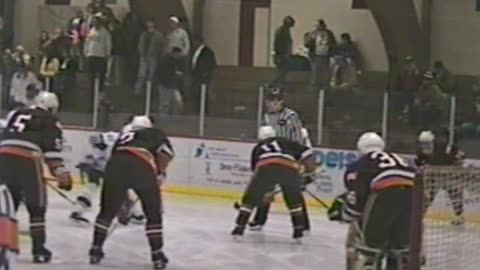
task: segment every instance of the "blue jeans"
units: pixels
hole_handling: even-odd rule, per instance
[[[144,88],[147,81],[147,80],[151,80],[152,81],[154,77],[157,65],[157,57],[149,56],[140,57],[138,73],[137,80],[135,86],[135,91],[137,92],[141,92]]]

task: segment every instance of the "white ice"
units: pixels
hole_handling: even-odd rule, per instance
[[[247,232],[241,242],[234,242],[229,234],[233,227],[236,214],[232,207],[233,201],[224,199],[209,199],[202,197],[173,194],[164,194],[165,213],[164,217],[165,225],[165,251],[170,260],[167,269],[224,270],[300,270],[315,269],[336,270],[345,269],[345,256],[344,245],[347,228],[341,224],[329,222],[325,217],[324,210],[310,208],[312,231],[300,246],[291,239],[291,229],[289,217],[285,214],[283,205],[275,206],[266,226],[262,232]],[[82,228],[72,224],[67,218],[72,208],[67,201],[50,192],[50,201],[47,218],[47,246],[54,254],[54,259],[51,265],[35,265],[31,263],[30,240],[28,236],[21,235],[21,254],[18,259],[18,270],[61,270],[124,269],[135,270],[152,269],[147,242],[143,226],[133,225],[118,228],[107,241],[104,249],[106,256],[101,265],[95,266],[89,265],[87,255],[92,236],[92,228]],[[27,216],[23,208],[19,213],[20,227],[27,227]],[[96,213],[96,209],[87,215],[92,221]]]

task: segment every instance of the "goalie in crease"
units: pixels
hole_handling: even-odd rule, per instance
[[[431,131],[422,131],[418,137],[419,149],[415,161],[416,165],[423,169],[426,165],[443,166],[462,166],[463,161],[465,158],[465,154],[454,145],[450,145],[447,141],[447,136],[437,136]],[[430,179],[426,184],[427,193],[425,207],[424,211],[426,212],[434,200],[436,195],[440,189],[445,189],[452,203],[453,208],[456,218],[452,221],[452,225],[460,225],[464,223],[464,218],[463,214],[464,210],[464,199],[462,186],[455,185],[456,179]]]
[[[388,270],[403,270],[406,265],[408,257],[410,219],[412,207],[412,188],[414,184],[415,170],[404,160],[399,156],[393,153],[384,151],[385,145],[383,139],[374,132],[366,132],[358,139],[357,147],[361,154],[357,161],[348,166],[344,179],[345,186],[347,191],[337,197],[328,212],[330,220],[350,223],[346,246],[347,252],[347,270],[373,270],[380,269],[384,260],[386,260]]]

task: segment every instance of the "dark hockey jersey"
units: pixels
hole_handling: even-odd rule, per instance
[[[251,169],[254,170],[266,165],[273,164],[282,165],[296,169],[299,169],[299,161],[303,160],[313,155],[313,151],[309,148],[300,144],[300,143],[280,137],[270,138],[261,141],[253,148],[251,155]]]
[[[353,216],[359,216],[365,206],[367,200],[372,191],[380,191],[386,188],[406,186],[414,186],[415,169],[408,165],[406,161],[396,154],[387,152],[373,152],[363,156],[353,163],[349,165],[345,173],[344,180],[345,185],[348,191],[355,195],[349,201],[349,214]]]
[[[6,127],[3,134],[0,146],[15,146],[37,151],[42,152],[46,159],[62,159],[60,152],[62,151],[63,139],[62,128],[57,118],[50,111],[35,107],[30,107],[11,112],[8,118]]]
[[[120,134],[112,153],[112,157],[120,151],[128,150],[140,158],[141,158],[150,163],[151,163],[158,153],[162,153],[173,159],[175,154],[172,146],[169,140],[165,134],[161,129],[155,128],[146,128],[138,130]]]
[[[456,145],[435,144],[433,150],[433,154],[423,154],[420,149],[417,153],[417,156],[414,163],[418,166],[429,165],[441,165],[445,166],[454,165],[458,165],[465,159],[465,155]]]

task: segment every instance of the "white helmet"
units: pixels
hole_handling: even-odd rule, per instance
[[[422,131],[419,135],[418,140],[419,142],[424,143],[430,143],[434,141],[435,140],[435,136],[432,131]]]
[[[153,127],[152,121],[151,120],[148,116],[144,115],[140,115],[138,116],[134,116],[130,124],[129,125],[131,126],[131,130],[135,131],[136,130]]]
[[[434,149],[434,144],[435,136],[433,132],[431,131],[423,131],[419,134],[418,141],[421,152],[425,154],[429,154],[433,153]]]
[[[50,111],[55,113],[58,109],[59,105],[59,101],[56,95],[53,93],[45,91],[43,91],[39,93],[35,99],[35,103],[37,107]]]
[[[263,126],[259,128],[258,135],[258,139],[263,140],[268,138],[275,137],[276,136],[276,132],[274,128],[271,126]]]
[[[376,151],[383,151],[385,148],[385,144],[381,136],[374,132],[366,132],[360,136],[357,142],[357,147],[359,151],[363,154],[365,154]]]

